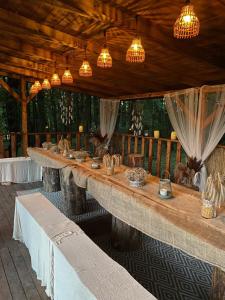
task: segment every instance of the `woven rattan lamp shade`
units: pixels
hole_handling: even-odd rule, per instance
[[[176,21],[174,25],[174,37],[178,39],[189,39],[198,36],[200,28],[200,23],[197,16],[195,14],[193,5],[191,5],[188,1],[188,4],[183,7],[180,15]]]
[[[92,75],[92,69],[89,62],[87,60],[83,60],[83,62],[79,70],[79,75],[85,77],[91,77]]]
[[[133,39],[132,43],[128,49],[126,55],[126,61],[131,62],[137,63],[141,63],[144,62],[145,58],[145,51],[141,43],[141,39],[136,37],[137,38]]]
[[[52,76],[51,81],[51,86],[60,86],[61,85],[61,81],[58,74],[56,73],[55,72]]]
[[[73,84],[73,78],[69,69],[66,69],[62,77],[62,83],[67,84]]]
[[[44,79],[43,83],[42,84],[42,89],[51,89],[51,87],[50,83],[48,79]]]
[[[39,80],[35,81],[34,85],[38,90],[38,91],[42,90],[42,87],[39,81],[37,81]]]
[[[97,62],[97,66],[103,68],[108,68],[112,67],[112,58],[109,52],[108,48],[104,47],[105,48],[102,48],[101,52],[98,57]]]
[[[35,84],[33,84],[30,89],[29,93],[32,94],[37,94],[39,91],[37,87],[36,88]]]

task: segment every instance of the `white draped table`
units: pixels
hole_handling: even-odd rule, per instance
[[[173,184],[173,190],[174,198],[166,201],[159,198],[158,193],[158,187],[159,179],[152,176],[148,178],[147,183],[143,188],[131,188],[124,174],[126,167],[122,166],[116,170],[115,176],[107,176],[106,171],[102,168],[98,170],[92,170],[90,161],[83,163],[78,163],[65,158],[59,155],[40,149],[30,148],[29,151],[32,159],[36,160],[36,154],[38,158],[38,164],[51,163],[52,167],[55,161],[56,165],[64,165],[64,169],[72,171],[76,184],[86,188],[89,193],[107,210],[117,218],[148,235],[161,241],[180,249],[193,256],[225,270],[225,212],[224,208],[219,211],[217,218],[207,220],[201,217],[201,204],[200,193],[194,191],[178,185]]]
[[[152,300],[156,299],[136,281],[125,269],[110,258],[96,245],[85,234],[76,224],[69,220],[62,214],[40,193],[17,196],[15,209],[13,238],[24,243],[30,252],[32,267],[36,272],[38,277],[46,288],[47,295],[56,300],[93,300],[97,299],[102,300]]]
[[[0,182],[24,183],[40,181],[42,180],[42,171],[40,166],[33,160],[32,161],[30,157],[17,157],[13,158],[8,158],[0,159]]]

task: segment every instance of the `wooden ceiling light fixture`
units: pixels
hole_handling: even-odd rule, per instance
[[[54,73],[51,78],[51,85],[52,87],[59,86],[61,85],[61,81],[59,76],[57,72],[56,71],[56,61],[55,64],[55,69]]]
[[[37,88],[38,92],[42,90],[42,87],[39,81],[37,79],[34,84],[35,87]]]
[[[47,90],[51,89],[51,85],[48,79],[46,79],[48,78],[44,79],[42,85],[42,89],[46,89]]]
[[[137,27],[137,22],[138,18],[136,15],[136,36],[133,40],[130,46],[127,51],[126,56],[126,61],[134,63],[140,63],[144,62],[145,58],[145,51],[143,47],[141,42],[141,38],[139,36],[138,38]]]
[[[104,35],[105,41],[103,48],[102,47],[101,52],[98,57],[97,62],[97,66],[103,68],[111,68],[112,66],[112,58],[107,47],[106,32],[107,31],[104,31]]]
[[[83,62],[79,70],[79,75],[85,77],[91,77],[92,75],[92,69],[88,60],[87,61],[86,48],[87,48],[85,45],[85,54]]]
[[[67,67],[65,71],[64,72],[63,76],[62,77],[62,83],[65,84],[73,84],[73,78],[70,71],[68,67],[68,57],[66,57],[66,63]]]
[[[186,0],[185,2],[185,6],[182,7],[181,13],[174,25],[174,37],[178,39],[189,39],[198,36],[200,28],[200,24],[199,20],[194,11],[194,8],[192,4],[191,6],[190,0]]]
[[[37,86],[34,85],[36,84],[32,84],[32,85],[29,92],[30,95],[37,94],[38,94],[39,90],[38,90]]]

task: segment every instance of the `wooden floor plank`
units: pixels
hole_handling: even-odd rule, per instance
[[[2,262],[3,266],[7,279],[13,299],[22,300],[27,299],[23,288],[17,272],[15,267],[11,256],[9,252],[8,248],[2,248],[0,251],[0,255]]]
[[[8,283],[4,270],[1,258],[0,261],[0,300],[11,300],[12,298],[12,297]]]

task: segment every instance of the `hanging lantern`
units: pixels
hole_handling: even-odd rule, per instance
[[[44,79],[43,83],[42,84],[42,89],[51,89],[51,87],[50,83],[48,79]]]
[[[106,45],[107,40],[106,39],[106,31],[104,31],[105,42],[103,48],[102,47],[101,52],[98,57],[97,62],[97,66],[103,68],[108,68],[112,67],[112,58]]]
[[[32,84],[32,85],[29,92],[31,94],[37,94],[39,91],[36,85],[35,87],[35,84]]]
[[[112,67],[112,58],[109,52],[108,48],[104,47],[105,48],[102,48],[100,55],[98,57],[97,62],[97,66],[103,68],[108,68]]]
[[[92,75],[92,69],[88,60],[87,61],[86,48],[85,46],[85,54],[83,62],[79,70],[79,75],[85,77],[91,77]]]
[[[195,14],[193,5],[191,5],[189,0],[186,0],[186,5],[182,8],[180,16],[179,16],[174,25],[174,37],[178,39],[189,39],[199,35],[200,23],[198,18]]]
[[[51,81],[51,86],[60,86],[61,85],[61,81],[58,74],[56,73],[55,72],[52,76]]]
[[[62,77],[62,83],[67,84],[73,84],[73,78],[69,69],[66,69]]]
[[[126,61],[131,62],[141,63],[144,62],[145,58],[145,51],[141,43],[141,39],[136,37],[136,38],[133,39],[132,43],[127,51],[126,56]]]
[[[39,80],[35,81],[34,85],[38,90],[38,91],[42,90],[42,87],[39,81],[37,81]]]

